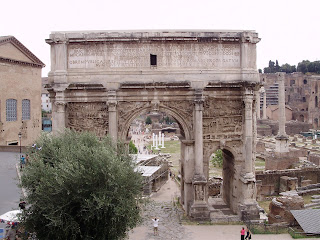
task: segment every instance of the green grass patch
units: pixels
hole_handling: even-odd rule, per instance
[[[311,199],[312,201],[312,195],[305,195],[303,196],[302,196],[304,200],[304,204],[308,204],[312,203]]]
[[[171,169],[176,175],[179,173],[180,167],[180,162],[179,162],[181,155],[181,145],[180,141],[176,140],[171,140],[173,141],[166,141],[164,142],[165,148],[160,148],[160,153],[168,153],[172,156],[169,159],[169,161],[172,161],[173,168],[172,166]],[[150,141],[148,146],[146,147],[149,149],[151,149],[152,141]],[[159,152],[156,150],[154,150],[154,153],[156,154]]]
[[[284,226],[283,227],[270,225],[251,225],[251,227],[250,229],[253,234],[283,234],[288,233],[288,228]]]
[[[269,213],[269,206],[271,202],[271,200],[267,200],[263,201],[258,201],[259,206],[260,206],[264,209],[266,213]]]

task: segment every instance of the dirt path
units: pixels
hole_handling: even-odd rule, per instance
[[[183,213],[183,211],[173,206],[172,200],[181,192],[176,184],[170,178],[167,183],[156,193],[151,196],[150,202],[143,207],[142,217],[143,221],[140,226],[133,229],[129,234],[129,240],[206,240],[221,239],[223,240],[240,239],[240,230],[243,225],[186,225],[182,225],[180,220]],[[260,234],[258,235],[253,235],[252,239],[257,240],[288,240],[293,238],[288,234],[266,234],[264,235]],[[152,218],[156,217],[160,219],[159,224],[159,236],[154,236],[153,231]]]

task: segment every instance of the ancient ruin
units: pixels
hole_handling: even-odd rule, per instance
[[[48,88],[53,105],[52,112],[54,133],[61,131],[66,127],[81,131],[87,130],[95,132],[99,137],[108,134],[115,140],[127,141],[129,126],[137,116],[151,111],[164,112],[174,118],[180,126],[181,156],[181,202],[187,214],[196,219],[209,219],[211,206],[208,205],[208,169],[210,156],[218,149],[222,149],[224,154],[223,173],[223,199],[233,212],[239,215],[244,211],[253,217],[259,216],[256,198],[256,180],[254,170],[257,108],[259,99],[259,77],[256,67],[256,45],[260,40],[257,33],[253,31],[123,31],[53,32],[46,41],[51,47],[51,68]]]

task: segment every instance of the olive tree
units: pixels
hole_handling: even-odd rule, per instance
[[[94,135],[86,132],[82,133],[67,130],[62,134],[58,136],[43,135],[36,144],[41,146],[41,150],[35,150],[30,153],[28,166],[24,169],[22,177],[21,186],[27,190],[27,198],[28,206],[22,216],[22,223],[28,231],[35,232],[40,240],[53,239],[57,240],[102,239],[120,239],[124,237],[127,231],[135,226],[139,220],[139,202],[142,183],[141,174],[135,171],[135,166],[128,152],[128,148],[119,142],[117,146],[107,137],[99,139]]]

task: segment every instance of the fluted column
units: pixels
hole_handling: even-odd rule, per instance
[[[252,178],[254,177],[253,170],[253,160],[252,156],[253,156],[252,152],[253,148],[253,115],[252,111],[253,107],[253,95],[252,91],[247,90],[245,96],[244,95],[245,111],[245,178]]]
[[[196,219],[209,219],[209,214],[207,201],[208,197],[207,190],[207,180],[204,175],[203,164],[203,121],[202,117],[203,113],[203,103],[204,101],[201,89],[195,91],[195,98],[194,105],[195,103],[194,114],[194,131],[195,141],[194,150],[195,156],[194,175],[192,180],[193,196],[193,203],[191,207],[190,215]]]
[[[279,89],[278,87],[279,94],[278,92],[279,112],[279,131],[277,136],[276,137],[276,152],[282,153],[287,152],[289,151],[288,140],[289,140],[287,134],[286,136],[285,127],[286,120],[285,111],[285,88],[284,83],[285,77],[285,73],[277,73],[278,79]]]
[[[279,130],[278,135],[280,136],[284,136],[286,135],[285,128],[286,117],[285,114],[285,94],[284,77],[284,73],[278,73],[278,79],[279,87],[278,91],[279,91],[278,95],[279,107]]]
[[[114,91],[109,91],[108,94],[108,99],[107,104],[108,104],[109,122],[109,134],[114,141],[115,143],[117,140],[118,131],[117,124],[117,109],[116,92]]]
[[[203,111],[203,102],[202,91],[201,93],[200,91],[196,93],[196,98],[194,102],[195,106],[195,120],[194,124],[195,132],[194,130],[195,136],[195,175],[202,176],[204,176],[203,169],[203,121],[202,117]]]
[[[262,119],[267,119],[266,110],[266,92],[264,87],[262,88],[263,98],[263,115]]]
[[[260,91],[261,90],[257,91],[256,96],[256,101],[257,111],[256,109],[257,113],[257,119],[260,119],[261,118],[260,109]]]
[[[65,129],[66,125],[66,121],[65,123],[66,117],[66,103],[61,101],[55,101],[53,106],[52,115],[52,130],[54,134],[61,132]]]

